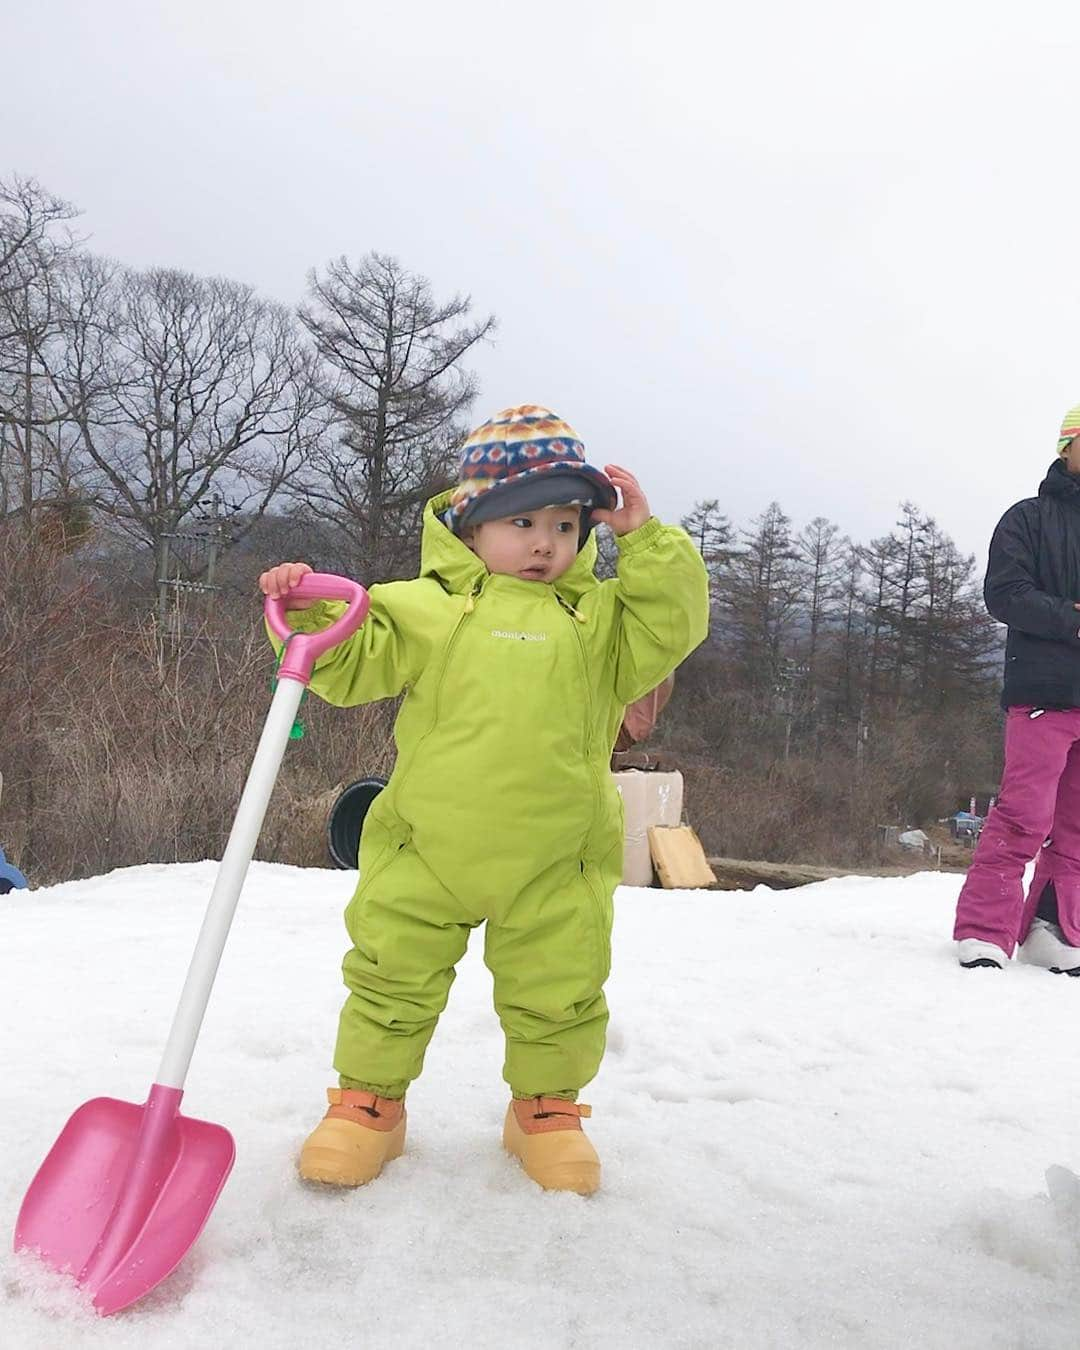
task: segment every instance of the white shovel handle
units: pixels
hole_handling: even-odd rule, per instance
[[[182,1089],[244,881],[259,836],[264,817],[307,681],[304,670],[287,671],[283,661],[278,682],[216,878],[155,1082],[161,1086]],[[367,612],[367,594],[355,583],[320,573],[303,578],[313,591],[320,582],[339,582],[351,588],[349,613],[334,626],[337,642],[360,626]],[[307,676],[315,654],[304,651]],[[330,598],[343,598],[336,589]]]
[[[226,846],[155,1082],[163,1086],[182,1088],[241,891],[305,686],[295,680],[282,680],[278,683]]]

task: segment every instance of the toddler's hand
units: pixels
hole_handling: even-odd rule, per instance
[[[312,572],[310,565],[302,562],[280,563],[262,573],[259,578],[259,587],[263,594],[271,598],[279,599],[287,597],[289,592],[298,585],[303,576]],[[297,610],[309,608],[315,601],[296,598],[287,603],[287,609]]]
[[[616,535],[622,535],[640,527],[650,519],[651,513],[645,494],[633,474],[617,465],[607,464],[604,471],[621,494],[622,504],[617,510],[596,509],[591,514],[595,521],[607,523]]]

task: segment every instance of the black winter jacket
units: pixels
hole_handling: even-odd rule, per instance
[[[1062,460],[1052,463],[1036,497],[1020,501],[1003,515],[992,538],[984,587],[985,604],[993,617],[1008,625],[1002,706],[1029,705],[1047,708],[1080,708],[1080,611],[1073,607],[1080,599],[1080,477],[1069,474]]]

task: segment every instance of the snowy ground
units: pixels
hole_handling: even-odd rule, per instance
[[[601,1075],[586,1094],[605,1171],[604,1191],[592,1199],[540,1193],[499,1150],[501,1041],[475,939],[410,1103],[410,1151],[369,1188],[350,1194],[316,1194],[296,1183],[292,1156],[321,1111],[338,1004],[343,909],[352,875],[263,865],[253,867],[189,1077],[185,1111],[226,1124],[237,1137],[238,1163],[202,1238],[177,1272],[140,1305],[111,1319],[94,1319],[26,1257],[0,1256],[0,1344],[19,1349],[336,1345],[538,1348],[779,1347],[1070,1347],[1080,1344],[1080,1200],[1049,1198],[1044,1174],[1049,1164],[1080,1165],[1080,982],[1019,966],[1004,972],[959,970],[947,939],[958,878],[930,873],[902,879],[843,879],[784,893],[718,894],[623,890],[618,894],[610,1047]],[[143,867],[0,900],[0,995],[3,999],[4,1067],[0,1082],[0,1214],[8,1234],[30,1177],[73,1107],[95,1094],[142,1100],[154,1072],[215,868],[210,864]]]

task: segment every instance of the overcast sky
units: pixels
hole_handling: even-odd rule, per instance
[[[444,295],[461,290],[500,321],[496,343],[473,363],[483,382],[475,421],[512,402],[546,402],[577,428],[594,462],[621,461],[639,473],[657,513],[672,519],[710,496],[740,525],[777,498],[798,525],[821,513],[861,540],[890,528],[902,498],[914,499],[983,564],[989,531],[1007,505],[1033,492],[1052,457],[1061,415],[1080,399],[1080,6],[1064,3],[719,2],[550,0],[540,7],[501,0],[368,4],[361,0],[34,1],[0,0],[0,173],[26,173],[80,206],[91,247],[134,265],[164,264],[238,278],[285,302],[300,299],[308,268],[340,254],[389,251]]]

